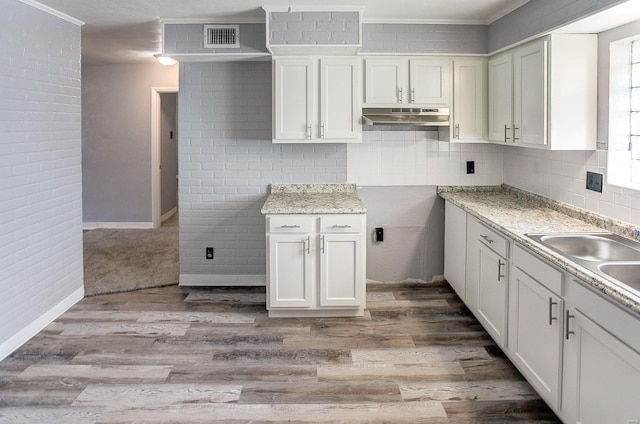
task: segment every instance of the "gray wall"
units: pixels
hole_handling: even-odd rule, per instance
[[[259,210],[267,197],[270,183],[337,183],[346,181],[346,146],[335,144],[273,144],[271,137],[271,64],[258,62],[232,62],[228,63],[181,63],[179,99],[179,174],[180,264],[181,282],[189,275],[264,275],[266,259],[265,242],[265,221]],[[205,246],[215,247],[215,260],[205,260]]]
[[[267,53],[266,44],[266,34],[265,24],[239,24],[239,42],[240,46],[237,48],[204,48],[204,24],[166,24],[164,27],[164,42],[163,46],[165,54],[179,53],[184,54],[193,53],[197,54],[204,53],[221,53],[225,54],[232,53]]]
[[[452,25],[430,24],[384,24],[364,23],[362,27],[363,39],[361,53],[390,53],[425,54],[487,54],[487,25]]]
[[[269,42],[275,45],[298,44],[359,44],[359,16],[357,12],[272,12],[268,14],[269,20]]]
[[[358,193],[367,208],[367,278],[383,281],[397,281],[409,278],[416,278],[428,280],[443,274],[444,216],[444,202],[437,195],[435,186],[378,187],[370,186],[361,188]],[[375,242],[374,229],[381,226],[384,230],[384,242]]]
[[[491,53],[509,46],[522,40],[544,33],[611,7],[617,4],[623,3],[628,0],[532,0],[510,13],[490,24],[488,30],[488,52]]]
[[[0,360],[83,296],[81,165],[80,27],[17,1],[4,1],[0,21],[0,136],[0,260]]]
[[[178,142],[177,119],[177,93],[164,93],[160,95],[161,99],[161,128],[160,133],[161,151],[160,155],[161,159],[161,214],[164,215],[177,207],[177,185],[178,159],[177,152]]]
[[[167,67],[157,64],[113,64],[113,65],[82,66],[82,114],[83,218],[85,222],[104,222],[147,223],[152,222],[151,191],[151,87],[178,87],[178,66]]]

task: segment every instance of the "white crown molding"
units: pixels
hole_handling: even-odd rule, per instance
[[[366,7],[351,6],[323,5],[291,5],[292,12],[358,12],[363,13]],[[288,12],[288,6],[262,6],[262,8],[266,13],[273,12]]]
[[[77,19],[59,11],[50,7],[33,0],[19,0],[23,3],[31,6],[49,14],[57,17],[76,25],[82,26],[86,24],[82,21]]]
[[[490,24],[507,15],[530,1],[531,0],[517,0],[507,8],[504,9],[494,15],[490,17],[486,20],[485,24],[489,25]]]
[[[416,24],[447,25],[486,25],[486,21],[482,20],[467,20],[423,19],[395,19],[373,18],[362,18],[362,23],[369,24],[369,23],[382,24]]]
[[[260,23],[265,24],[265,18],[236,18],[238,19],[230,18],[168,18],[166,19],[161,19],[160,22],[162,24],[217,24],[215,23],[224,24],[251,24]]]

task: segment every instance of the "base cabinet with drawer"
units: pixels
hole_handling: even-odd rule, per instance
[[[465,212],[467,221],[466,257],[445,258],[445,263],[464,262],[466,269],[464,283],[457,282],[458,287],[465,287],[464,302],[532,386],[563,422],[573,424],[640,423],[640,316],[615,303],[612,299],[513,240],[504,234],[486,226],[475,216]],[[444,218],[461,222],[460,212],[464,211],[448,201]],[[459,228],[445,227],[445,240],[451,235],[460,240]],[[459,255],[463,248],[445,250],[445,255],[455,252]]]
[[[366,266],[364,230],[366,226],[366,214],[345,214],[343,215],[267,215],[267,307],[270,317],[352,316],[363,316],[365,305],[366,279],[365,272]]]
[[[545,401],[554,409],[558,409],[560,404],[560,384],[562,349],[562,332],[564,320],[564,301],[559,295],[562,291],[562,274],[518,246],[514,246],[510,284],[509,313],[509,350],[511,358]]]

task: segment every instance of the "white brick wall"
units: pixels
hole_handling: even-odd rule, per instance
[[[17,1],[4,2],[0,22],[0,49],[0,166],[0,359],[6,354],[7,344],[15,344],[18,335],[83,287],[81,175],[80,66],[80,27]]]
[[[607,152],[602,150],[594,151],[570,151],[562,152],[510,147],[504,147],[504,183],[579,207],[636,225],[640,227],[640,191],[613,186],[606,184]],[[605,182],[602,193],[586,190],[586,171],[601,173],[605,176]]]
[[[271,63],[247,63],[182,63],[180,71],[181,79],[179,97],[179,190],[181,274],[265,274],[265,220],[259,211],[268,194],[268,186],[272,183],[337,183],[346,181],[346,145],[291,145],[273,144],[271,138]],[[208,245],[215,247],[215,260],[205,260],[205,249]]]
[[[502,183],[502,146],[485,144],[460,144],[438,141],[438,132],[426,131],[364,131],[362,144],[348,144],[348,182],[369,186],[412,185],[493,185]],[[466,174],[466,161],[475,161],[475,174]]]
[[[168,24],[164,25],[163,42],[164,53],[168,54],[177,53],[185,54],[192,53],[220,53],[224,54],[235,53],[254,53],[258,52],[267,53],[266,44],[265,24],[261,23],[251,24],[248,23],[244,24],[240,24],[238,33],[240,44],[239,48],[204,48],[204,24]]]

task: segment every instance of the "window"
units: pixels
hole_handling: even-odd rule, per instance
[[[638,189],[640,185],[640,37],[634,37],[610,43],[609,105],[609,123],[607,181],[610,184]]]

